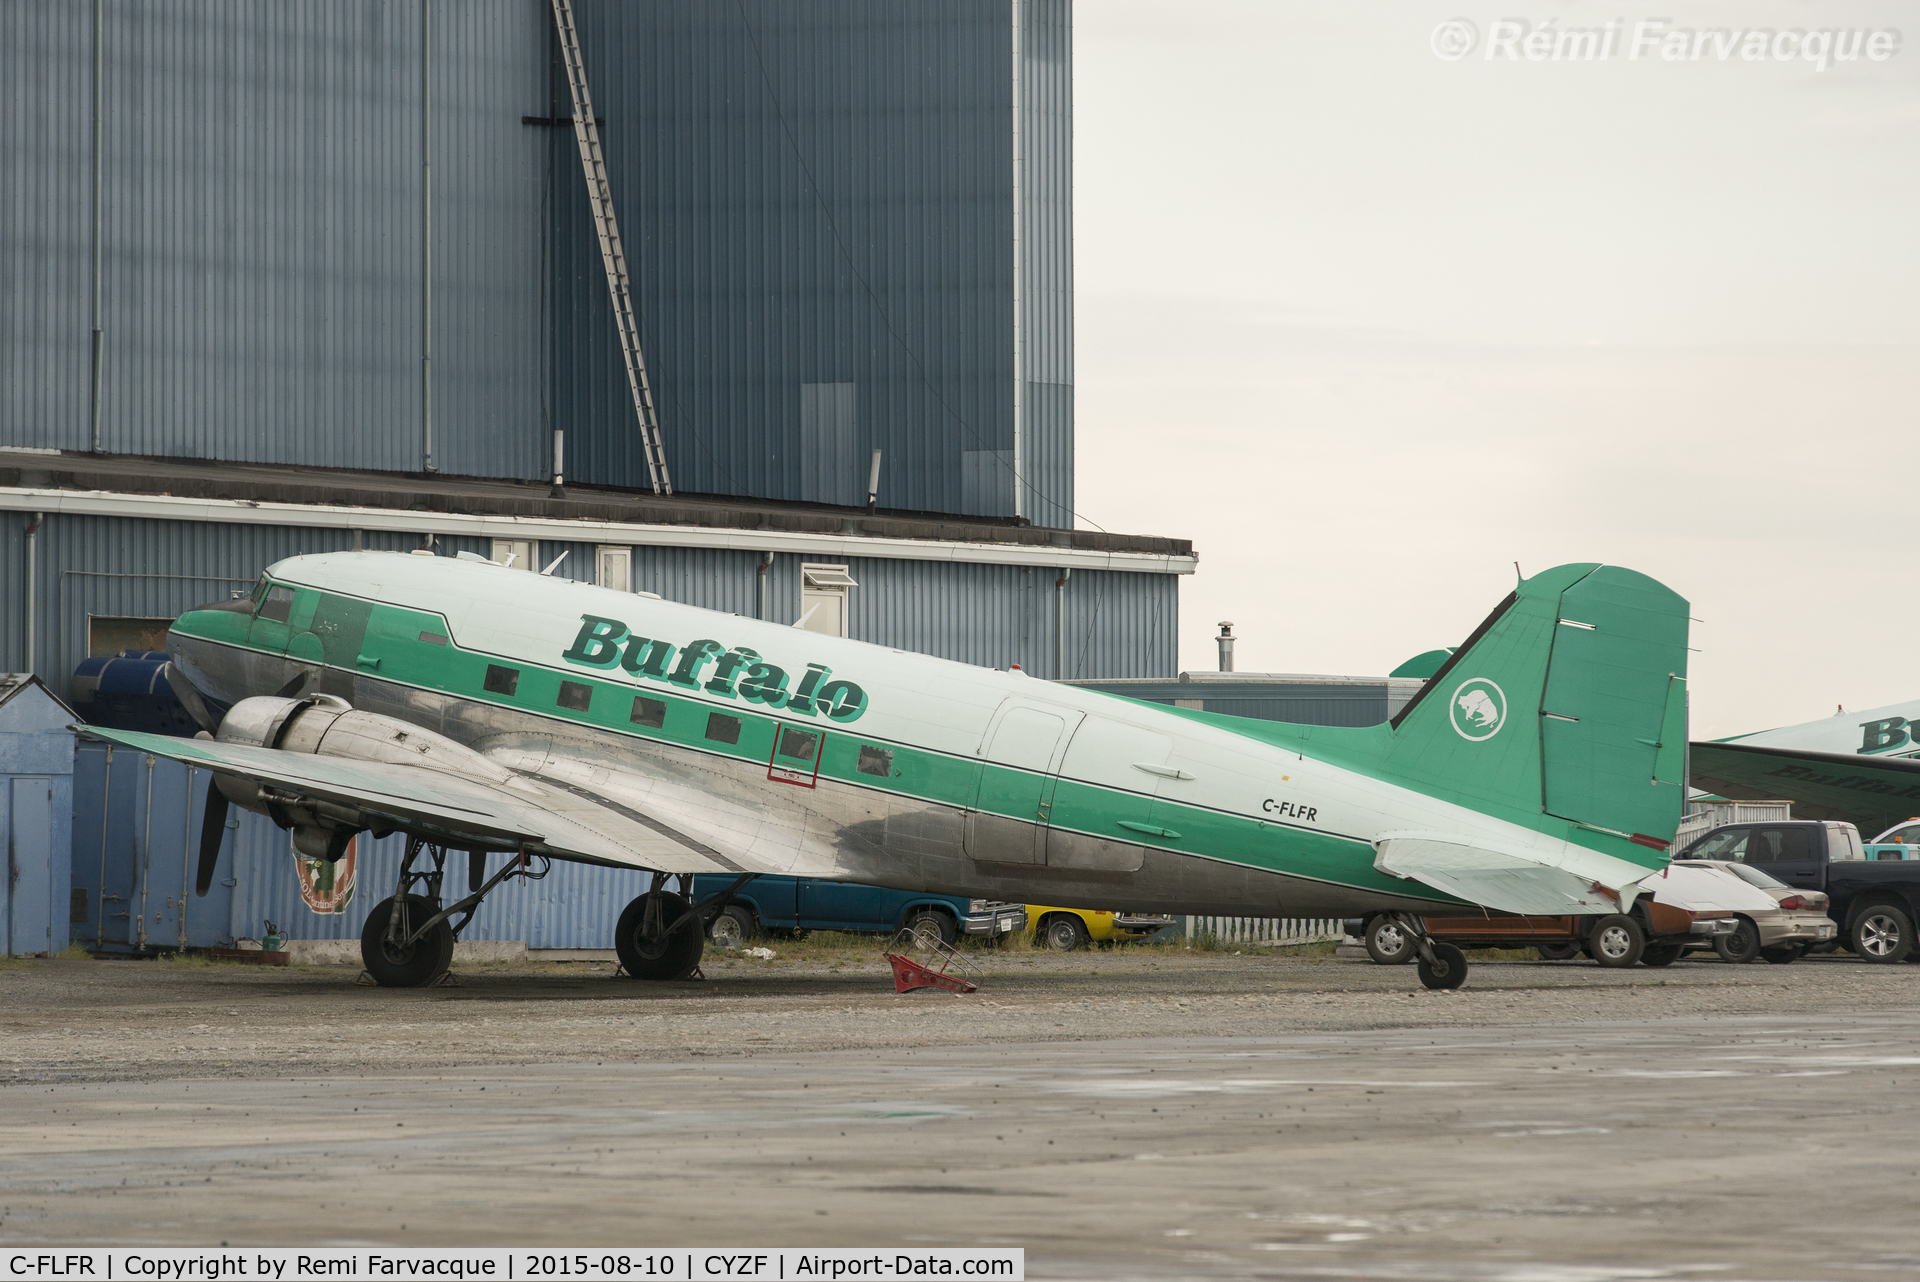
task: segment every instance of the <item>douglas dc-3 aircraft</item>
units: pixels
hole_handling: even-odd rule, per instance
[[[1920,700],[1721,740],[1692,743],[1692,786],[1737,799],[1790,799],[1798,817],[1853,822],[1867,838],[1920,812]]]
[[[648,870],[653,880],[621,915],[614,947],[631,976],[671,980],[692,972],[723,896],[695,906],[665,888],[676,873],[788,874],[1023,901],[1258,916],[1401,915],[1428,987],[1458,987],[1467,972],[1460,950],[1426,938],[1416,914],[1465,902],[1517,913],[1627,913],[1642,878],[1663,865],[1682,810],[1687,603],[1634,571],[1583,563],[1523,580],[1391,723],[1362,729],[1297,726],[1180,710],[502,567],[479,557],[357,552],[297,557],[271,565],[251,595],[185,613],[169,633],[170,681],[206,732],[192,740],[91,727],[77,729],[212,771],[198,872],[203,895],[215,871],[228,802],[270,815],[307,857],[338,858],[356,831],[410,835],[394,896],[371,909],[362,941],[366,969],[383,985],[425,985],[448,967],[454,939],[487,893],[556,859]],[[468,850],[468,895],[443,909],[439,894],[448,851]]]

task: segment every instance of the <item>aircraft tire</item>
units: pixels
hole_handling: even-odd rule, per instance
[[[391,896],[375,905],[369,913],[361,937],[363,967],[379,986],[400,988],[426,986],[449,969],[453,952],[454,938],[451,926],[443,921],[412,945],[398,950],[389,948],[385,936],[396,901]],[[421,896],[411,894],[408,898],[410,919],[419,922],[439,911],[438,906]]]
[[[1568,944],[1560,945],[1540,944],[1533,947],[1542,960],[1551,961],[1560,961],[1571,960],[1580,954],[1582,948],[1577,944]]]
[[[1376,963],[1384,965],[1399,965],[1412,961],[1417,954],[1414,937],[1391,917],[1381,916],[1375,918],[1366,928],[1364,943],[1368,953]]]
[[[628,976],[635,979],[670,981],[684,979],[697,968],[703,955],[706,936],[698,921],[690,921],[663,941],[642,941],[640,931],[645,915],[647,895],[640,895],[623,909],[616,928],[615,950]],[[677,894],[662,892],[662,920],[670,923],[690,908],[687,900]]]
[[[1455,945],[1436,942],[1431,945],[1435,960],[1430,963],[1425,957],[1419,957],[1416,964],[1420,980],[1426,988],[1436,990],[1448,990],[1460,988],[1467,978],[1468,964],[1464,952]]]
[[[1600,917],[1593,925],[1587,940],[1587,953],[1601,966],[1607,968],[1629,968],[1639,961],[1645,945],[1645,934],[1637,921],[1623,914],[1611,914]]]
[[[1760,956],[1770,964],[1789,964],[1799,959],[1805,951],[1800,945],[1761,948]]]
[[[1681,944],[1648,944],[1643,948],[1640,960],[1641,964],[1650,967],[1665,967],[1674,964],[1685,950]]]

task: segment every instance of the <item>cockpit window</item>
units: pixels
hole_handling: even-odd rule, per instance
[[[270,587],[270,580],[263,574],[253,587],[250,598],[256,608],[264,598]]]
[[[284,623],[289,619],[294,593],[292,588],[276,584],[268,587],[264,597],[257,605],[256,617],[269,619]]]

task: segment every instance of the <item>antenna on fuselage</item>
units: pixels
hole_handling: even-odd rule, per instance
[[[556,558],[543,569],[539,572],[545,576],[550,576],[565,559],[568,554],[568,551],[562,551]]]

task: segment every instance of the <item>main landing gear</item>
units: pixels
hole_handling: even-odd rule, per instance
[[[1392,912],[1384,916],[1398,928],[1400,938],[1410,941],[1416,956],[1416,967],[1420,980],[1426,988],[1438,990],[1457,989],[1465,982],[1469,965],[1463,951],[1455,945],[1432,940],[1419,917],[1410,913]]]
[[[516,856],[490,878],[485,877],[486,852],[468,851],[469,895],[444,909],[439,905],[448,851],[444,847],[410,836],[406,846],[394,896],[377,903],[369,913],[361,938],[363,966],[378,985],[388,987],[423,987],[437,982],[450,968],[455,940],[470,922],[485,896],[501,883],[515,875],[531,881],[545,876],[551,865],[544,857],[538,859],[538,871],[533,871],[525,854]],[[421,853],[428,855],[428,865],[420,865]]]
[[[615,934],[615,950],[625,974],[637,980],[683,980],[695,974],[703,954],[708,924],[755,874],[744,874],[721,892],[694,906],[687,898],[664,889],[669,875],[655,872],[649,890],[629,903],[620,915]]]

